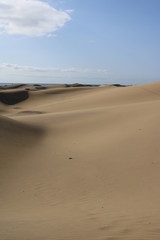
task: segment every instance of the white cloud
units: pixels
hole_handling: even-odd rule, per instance
[[[53,33],[60,28],[64,26],[65,23],[71,20],[71,16],[70,15],[71,11],[69,10],[64,11],[55,9],[50,5],[48,3],[41,0],[0,0],[0,32],[4,32],[10,35],[15,35],[36,36],[40,36],[49,35]]]

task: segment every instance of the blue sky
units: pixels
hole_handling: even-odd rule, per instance
[[[70,83],[75,82],[99,84],[110,83],[134,84],[160,80],[160,0],[48,0],[44,1],[36,0],[0,0],[0,82],[51,83]]]

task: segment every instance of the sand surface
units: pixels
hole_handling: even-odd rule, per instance
[[[160,240],[160,82],[148,84],[124,87],[119,87],[107,85],[99,87],[79,86],[51,86],[43,88],[38,86],[17,85],[9,89],[0,88],[0,240]]]

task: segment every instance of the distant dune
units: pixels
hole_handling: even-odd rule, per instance
[[[118,84],[98,86],[83,85],[79,84],[50,86],[32,85],[26,85],[22,84],[0,88],[0,217],[0,240],[160,240],[160,234],[160,130],[159,126],[160,120],[160,82],[124,87]]]

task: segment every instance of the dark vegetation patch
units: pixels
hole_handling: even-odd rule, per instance
[[[28,99],[29,95],[28,91],[22,90],[22,91],[6,92],[0,92],[0,101],[5,104],[9,105],[13,105],[23,101],[27,99]]]

